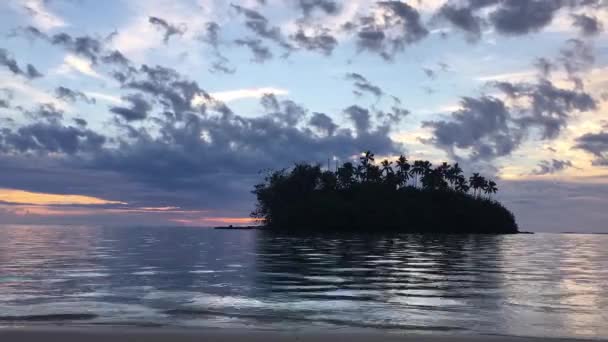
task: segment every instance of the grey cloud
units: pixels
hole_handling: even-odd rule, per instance
[[[90,98],[82,92],[75,90],[70,89],[62,86],[55,88],[55,95],[56,97],[65,101],[74,102],[78,100],[91,104],[95,104],[96,102],[94,98]]]
[[[340,5],[336,1],[330,0],[297,0],[297,4],[307,18],[315,10],[319,10],[327,14],[333,15],[338,13],[340,10]]]
[[[580,29],[581,33],[586,36],[591,36],[596,35],[601,32],[603,28],[601,23],[596,17],[592,16],[588,16],[584,14],[576,15],[578,14],[573,14],[572,17],[574,26]]]
[[[87,126],[88,122],[85,120],[81,118],[74,118],[73,121],[79,126],[83,127]]]
[[[233,67],[230,67],[228,58],[223,55],[219,49],[220,45],[220,34],[221,28],[218,24],[214,22],[206,23],[205,31],[200,39],[208,44],[212,47],[213,51],[213,55],[215,56],[216,60],[212,62],[210,70],[212,72],[218,72],[226,74],[232,74],[237,70]]]
[[[293,48],[285,39],[282,34],[280,28],[274,26],[270,26],[268,19],[258,12],[235,4],[230,5],[240,14],[244,15],[246,18],[245,24],[248,28],[250,30],[260,37],[274,42],[283,48],[289,53]]]
[[[259,39],[238,39],[234,41],[237,45],[241,46],[245,46],[249,48],[253,55],[253,61],[257,63],[263,63],[268,60],[272,59],[273,55],[269,48],[263,45],[262,41]]]
[[[501,6],[489,15],[489,19],[498,32],[505,34],[519,35],[537,31],[550,24],[555,14],[562,7],[562,1],[550,0],[511,0],[501,2]]]
[[[383,90],[379,86],[374,85],[370,82],[363,76],[357,73],[347,73],[345,76],[346,79],[354,82],[355,91],[354,89],[353,92],[354,94],[360,96],[364,93],[368,93],[373,95],[377,98],[381,98],[384,94]]]
[[[471,7],[456,6],[451,4],[444,4],[439,10],[437,14],[438,17],[446,20],[456,27],[466,32],[470,40],[473,41],[479,40],[481,36],[483,19],[473,13],[474,9],[475,8]]]
[[[469,157],[474,160],[479,159],[491,159],[510,154],[521,142],[521,134],[510,125],[510,114],[505,104],[499,99],[487,96],[477,98],[464,97],[461,102],[462,109],[456,111],[451,114],[450,120],[424,122],[422,126],[431,128],[434,136],[430,142],[449,153],[452,158],[458,159],[455,148],[471,150]]]
[[[317,28],[315,33],[311,35],[307,35],[301,27],[296,33],[290,36],[290,39],[296,43],[298,47],[306,50],[319,51],[326,56],[330,56],[338,43],[335,37],[330,34],[329,30],[321,28]]]
[[[367,134],[371,127],[371,116],[369,110],[356,105],[352,105],[344,110],[344,111],[353,122],[355,126],[356,131],[358,135],[362,135]]]
[[[475,41],[480,38],[484,27],[488,26],[494,28],[496,32],[506,35],[522,35],[539,31],[550,24],[558,12],[563,9],[576,9],[583,8],[594,9],[602,6],[601,2],[594,0],[470,0],[445,4],[436,12],[436,17],[448,21],[454,26],[467,33],[469,39]],[[596,31],[598,22],[590,17],[573,15],[574,25],[591,34]]]
[[[357,44],[360,50],[378,53],[383,58],[389,60],[398,52],[403,50],[405,46],[411,44],[420,40],[427,36],[429,32],[422,23],[420,16],[417,10],[404,2],[396,1],[380,1],[375,4],[382,13],[381,20],[376,16],[366,16],[359,18],[358,23],[351,23],[346,27],[349,29],[357,28]],[[391,33],[389,36],[387,32]]]
[[[435,79],[436,78],[436,74],[435,71],[429,68],[423,68],[423,71],[427,77],[431,79]]]
[[[105,142],[106,138],[90,130],[79,127],[67,126],[54,122],[50,123],[39,122],[21,127],[14,131],[4,131],[1,136],[2,148],[21,152],[50,153],[61,153],[72,155],[82,152],[90,152],[99,150]]]
[[[531,103],[529,107],[524,109],[522,115],[513,119],[523,127],[535,127],[539,128],[543,139],[552,139],[556,137],[566,125],[568,121],[570,112],[577,111],[584,112],[596,109],[596,102],[590,95],[581,91],[577,91],[559,88],[555,87],[552,83],[546,80],[539,80],[537,84],[522,83],[516,84],[504,82],[495,83],[496,87],[512,98],[523,99],[528,99]]]
[[[66,33],[59,33],[50,37],[50,42],[54,45],[58,45],[62,46],[68,50],[87,58],[94,64],[97,64],[97,59],[102,50],[102,43],[98,39],[87,36],[73,37]]]
[[[140,94],[130,94],[132,95],[123,96],[122,98],[127,101],[131,104],[130,108],[116,106],[110,108],[110,112],[114,113],[121,116],[123,118],[128,121],[142,120],[146,118],[153,106],[147,102]]]
[[[102,56],[102,60],[104,63],[111,64],[116,64],[124,66],[128,66],[130,63],[129,59],[128,59],[120,52],[115,50],[104,56]]]
[[[594,165],[603,166],[608,166],[608,132],[600,132],[598,133],[588,133],[581,136],[576,139],[576,143],[575,147],[579,149],[583,150],[595,156],[596,158],[593,162]]]
[[[274,94],[266,94],[261,98],[260,102],[266,111],[268,116],[271,117],[276,118],[279,123],[283,123],[288,126],[295,126],[306,116],[307,110],[301,106],[290,100],[279,101]]]
[[[43,76],[35,67],[27,63],[26,70],[22,70],[19,66],[15,59],[11,57],[9,53],[6,49],[0,48],[0,64],[8,68],[12,73],[16,75],[20,75],[30,79],[38,78]]]
[[[310,126],[314,127],[318,130],[323,134],[329,136],[333,135],[338,127],[328,115],[321,113],[315,112],[312,116],[309,121]]]
[[[171,37],[175,35],[179,35],[180,36],[184,34],[186,30],[186,26],[184,24],[176,25],[169,23],[165,20],[161,18],[153,16],[150,16],[148,19],[149,23],[164,30],[163,43],[167,44]]]
[[[552,159],[550,160],[544,160],[540,161],[538,165],[538,169],[532,171],[532,175],[542,175],[551,174],[559,172],[563,170],[574,166],[571,161],[563,160]]]

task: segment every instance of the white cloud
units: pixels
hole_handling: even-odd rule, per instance
[[[95,100],[100,100],[108,102],[115,104],[123,104],[124,102],[120,97],[108,94],[98,92],[86,91],[83,93],[89,97],[97,99]]]
[[[0,73],[0,88],[5,88],[15,92],[16,96],[14,101],[24,106],[32,106],[32,104],[43,103],[53,104],[57,108],[71,113],[71,107],[64,102],[57,99],[50,94],[33,86],[29,83],[25,82],[21,79],[14,78],[9,75],[4,73]]]
[[[34,24],[42,30],[47,31],[58,28],[62,27],[67,26],[67,23],[60,17],[53,13],[47,8],[44,0],[25,0],[21,1],[17,1],[30,15]]]
[[[78,57],[74,55],[68,54],[64,59],[64,63],[53,71],[57,74],[68,74],[72,72],[72,71],[76,71],[91,77],[105,80],[106,78],[98,73],[93,69],[91,64],[88,60]]]
[[[241,89],[225,91],[217,92],[213,92],[209,94],[213,97],[223,102],[230,102],[243,99],[252,98],[260,98],[266,94],[283,95],[287,95],[289,92],[285,89],[269,87],[263,87],[261,88],[257,88]],[[193,100],[197,102],[197,99]]]

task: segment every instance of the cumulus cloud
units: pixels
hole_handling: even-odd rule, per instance
[[[127,107],[115,106],[110,108],[110,112],[118,115],[128,121],[142,120],[146,118],[153,106],[145,100],[142,95],[138,94],[132,94],[121,97],[124,101],[130,103],[131,107]]]
[[[299,8],[303,13],[305,17],[309,16],[316,10],[323,12],[323,13],[332,15],[337,14],[340,10],[340,5],[336,1],[330,0],[297,0],[296,3]]]
[[[384,94],[383,90],[379,87],[375,85],[368,81],[365,77],[360,74],[356,73],[347,73],[345,76],[346,79],[352,81],[355,89],[353,91],[354,95],[361,96],[365,93],[371,94],[377,98],[381,98]]]
[[[153,16],[151,16],[147,19],[149,23],[163,30],[164,31],[163,42],[167,44],[171,37],[175,35],[179,35],[180,36],[184,34],[187,28],[185,24],[176,25],[169,23],[165,20],[161,18]]]
[[[591,36],[596,35],[601,32],[603,28],[602,24],[596,17],[583,14],[572,14],[573,25],[578,28],[583,35],[587,36]]]
[[[249,39],[238,39],[233,42],[240,46],[244,46],[248,47],[253,55],[252,61],[258,63],[262,63],[273,58],[273,54],[267,46],[263,45],[262,41],[259,39],[247,38]]]
[[[416,42],[427,36],[429,32],[422,22],[419,12],[417,10],[406,3],[398,1],[380,1],[376,3],[376,9],[377,13],[367,16],[360,17],[357,21],[347,24],[347,29],[356,31],[358,50],[372,52],[378,54],[386,60],[392,59],[395,54],[401,51],[408,45]]]
[[[80,91],[74,90],[62,86],[55,88],[55,96],[59,99],[66,101],[73,102],[80,100],[86,103],[91,104],[95,104],[96,102],[94,98],[89,98],[87,95]]]
[[[537,169],[532,171],[532,175],[541,175],[552,174],[557,173],[565,169],[570,168],[574,166],[570,160],[564,160],[553,159],[549,160],[543,160],[539,162]]]
[[[489,0],[477,1],[470,0],[445,4],[437,10],[436,17],[448,22],[465,33],[470,41],[478,41],[486,27],[493,29],[497,33],[510,36],[523,35],[539,31],[550,25],[561,10],[594,9],[601,5],[600,1],[594,0],[574,0],[570,1],[550,0]],[[587,34],[594,34],[600,27],[598,21],[586,15],[573,14],[573,24]]]
[[[576,139],[576,143],[575,147],[579,149],[583,150],[595,156],[596,158],[593,162],[594,165],[601,166],[608,166],[608,132],[600,132],[598,133],[588,133],[581,136]]]
[[[247,28],[259,37],[274,42],[284,49],[289,53],[293,48],[285,39],[279,27],[272,26],[267,18],[257,11],[233,4],[230,5],[240,14],[246,18],[245,24]]]
[[[29,79],[33,79],[38,78],[44,75],[38,71],[33,65],[27,63],[26,70],[21,69],[16,61],[10,54],[6,49],[0,48],[0,65],[4,66],[15,75],[20,75],[25,77]]]
[[[308,34],[305,32],[303,28],[299,28],[295,34],[290,35],[291,40],[296,43],[297,47],[303,49],[311,51],[318,51],[326,56],[330,56],[338,44],[337,39],[332,35],[328,29],[320,27],[315,27],[312,33]]]

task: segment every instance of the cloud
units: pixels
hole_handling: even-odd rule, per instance
[[[574,0],[570,1],[552,0],[531,0],[527,1],[513,0],[491,0],[475,1],[471,0],[444,4],[435,12],[435,17],[448,22],[453,26],[465,32],[470,41],[478,41],[486,27],[500,34],[511,36],[524,35],[540,31],[550,25],[561,10],[588,9],[592,10],[602,6],[598,0]],[[580,28],[587,27],[589,33],[595,31],[597,22],[592,18],[585,15],[573,14],[574,25]]]
[[[329,30],[321,27],[316,27],[312,33],[308,34],[301,28],[294,34],[290,35],[290,39],[296,43],[298,48],[299,48],[311,51],[318,51],[326,56],[330,56],[338,44],[337,39],[331,35]]]
[[[87,129],[80,127],[66,126],[55,121],[46,123],[44,122],[38,122],[20,127],[14,131],[10,130],[2,131],[0,149],[5,151],[32,152],[43,154],[54,153],[63,153],[69,155],[73,155],[83,152],[89,152],[100,149],[105,142],[106,138],[99,134]]]
[[[90,98],[82,92],[74,90],[62,86],[55,88],[55,93],[56,97],[65,101],[74,102],[80,100],[86,103],[91,104],[95,104],[96,102],[94,98]]]
[[[90,61],[86,59],[78,57],[74,55],[68,54],[64,59],[64,63],[54,70],[59,74],[66,74],[75,71],[94,78],[105,80],[107,78],[95,71]]]
[[[481,159],[491,159],[509,154],[520,144],[522,137],[518,130],[511,125],[511,116],[505,104],[500,100],[493,97],[486,96],[479,98],[464,97],[461,103],[462,108],[452,113],[450,121],[425,121],[422,126],[432,128],[433,138],[428,141],[447,152],[454,159],[460,159],[455,148],[470,150],[469,158],[474,160]]]
[[[288,52],[290,52],[293,48],[286,40],[283,36],[279,27],[274,26],[270,26],[268,19],[260,13],[254,10],[237,5],[231,3],[231,7],[246,18],[245,24],[247,28],[259,37],[275,42],[277,44]]]
[[[51,12],[47,7],[47,1],[43,0],[25,0],[21,2],[23,7],[31,17],[33,22],[36,26],[41,27],[43,30],[48,31],[61,27],[68,26],[64,19]]]
[[[575,148],[583,150],[595,156],[597,158],[593,161],[593,165],[602,166],[608,166],[608,132],[601,132],[597,133],[588,133],[581,136],[576,139],[576,143]]]
[[[223,102],[230,102],[244,99],[255,98],[262,98],[265,94],[283,95],[287,95],[289,94],[288,90],[280,88],[268,87],[262,87],[260,88],[252,88],[232,90],[213,92],[210,93],[211,96],[216,99]],[[194,104],[199,104],[204,101],[200,98],[194,99]]]
[[[83,92],[86,96],[92,99],[101,100],[115,104],[124,104],[125,102],[120,97],[108,94],[97,92],[90,91],[87,91]]]
[[[359,50],[377,53],[386,60],[392,59],[395,54],[403,50],[405,46],[416,42],[427,36],[429,32],[423,24],[418,11],[406,3],[398,1],[380,1],[376,3],[376,14],[367,16],[360,17],[357,22],[352,22],[346,27],[351,30],[356,29],[357,35],[357,43]]]
[[[550,159],[552,160],[544,160],[540,161],[538,165],[538,169],[532,171],[531,175],[540,175],[553,174],[561,171],[567,168],[573,167],[572,161],[564,160]]]
[[[237,39],[233,42],[240,46],[245,46],[249,48],[253,55],[252,61],[258,63],[262,63],[273,58],[273,55],[269,48],[263,45],[262,41],[259,39],[254,39],[251,38],[247,39]]]
[[[356,73],[347,73],[345,76],[346,79],[354,82],[354,88],[353,93],[358,96],[362,96],[365,93],[372,94],[378,99],[384,95],[384,93],[382,89],[368,81],[365,77],[360,74]]]
[[[118,115],[128,121],[142,120],[146,118],[151,110],[153,106],[145,100],[141,94],[132,94],[121,97],[123,100],[130,103],[130,108],[124,107],[115,106],[110,108],[110,112]]]
[[[331,117],[323,113],[314,112],[312,116],[309,121],[309,125],[315,128],[320,132],[325,135],[329,136],[333,135],[338,127],[333,121]]]
[[[482,19],[478,16],[474,14],[472,7],[456,6],[452,4],[444,4],[437,12],[437,17],[446,20],[454,26],[467,33],[467,36],[470,41],[476,41],[480,39],[482,32]]]
[[[0,48],[0,64],[6,67],[14,74],[23,76],[29,79],[33,79],[38,78],[43,76],[35,67],[28,63],[25,70],[21,69],[15,59],[11,57],[9,53],[6,49]]]
[[[337,14],[340,10],[340,5],[336,1],[328,0],[297,0],[296,2],[298,7],[300,8],[306,18],[311,15],[313,11],[318,10],[326,14],[332,15]]]
[[[149,23],[164,30],[163,43],[167,44],[171,36],[177,35],[179,36],[183,35],[187,28],[185,24],[175,25],[169,23],[163,19],[158,17],[150,16],[148,19]]]
[[[596,35],[601,32],[603,28],[601,23],[596,17],[583,14],[572,14],[573,25],[578,28],[583,35],[587,36],[591,36]]]

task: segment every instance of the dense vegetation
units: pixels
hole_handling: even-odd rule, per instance
[[[475,173],[467,180],[458,164],[451,165],[444,163],[434,168],[430,162],[417,160],[410,164],[403,155],[394,163],[384,159],[378,166],[374,161],[374,155],[369,151],[361,156],[358,166],[348,161],[334,171],[322,170],[321,165],[297,164],[290,170],[285,169],[269,173],[261,184],[256,185],[253,192],[257,197],[257,207],[252,216],[261,220],[267,228],[290,232],[315,231],[390,231],[436,233],[517,233],[518,229],[513,214],[490,196],[498,191],[496,183]]]

